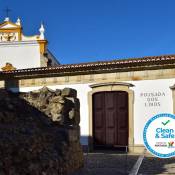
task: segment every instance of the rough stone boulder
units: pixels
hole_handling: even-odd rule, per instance
[[[64,96],[61,96],[62,91],[60,90],[53,91],[49,93],[49,89],[45,88],[40,91],[21,94],[15,94],[2,89],[0,91],[0,175],[61,175],[68,174],[83,166],[83,155],[80,143],[79,142],[79,129],[78,122],[75,122],[75,114],[70,115],[72,110],[73,111],[79,112],[77,98],[68,95]],[[52,105],[56,108],[53,104],[55,104],[59,101],[62,106],[61,114],[63,119],[68,121],[52,120],[53,115],[60,114],[58,111],[50,112],[53,110]],[[66,103],[68,103],[72,101],[67,109]],[[44,105],[48,104],[48,108]]]
[[[39,110],[41,111],[53,121],[54,121],[61,125],[78,126],[80,121],[80,105],[78,97],[77,99],[77,94],[76,90],[69,88],[64,88],[62,91],[58,89],[54,91],[46,87],[42,87],[44,88],[37,90],[39,91],[35,91],[28,93],[24,93],[20,95],[24,99],[29,102],[29,104],[35,107]]]

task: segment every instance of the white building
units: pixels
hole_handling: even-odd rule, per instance
[[[18,69],[33,68],[38,67],[55,66],[59,64],[55,57],[51,54],[47,48],[47,41],[45,38],[44,34],[45,30],[43,24],[41,24],[41,26],[39,30],[39,35],[29,36],[24,36],[23,33],[20,19],[18,18],[16,22],[16,23],[11,22],[9,18],[5,18],[4,22],[0,24],[0,68],[9,69]]]
[[[80,103],[81,120],[80,124],[81,128],[81,142],[84,147],[96,148],[101,147],[111,147],[128,146],[131,151],[143,151],[143,128],[148,119],[159,113],[175,113],[175,55],[170,55],[119,60],[105,61],[88,63],[61,65],[55,67],[35,68],[37,67],[46,66],[46,58],[44,53],[47,53],[46,44],[47,42],[44,38],[44,29],[41,25],[40,35],[29,38],[22,35],[20,21],[15,24],[6,19],[6,21],[0,25],[0,66],[4,66],[8,62],[18,69],[24,68],[22,70],[0,71],[0,86],[5,87],[14,91],[19,91],[26,92],[34,90],[47,86],[52,89],[61,89],[67,87],[76,89]]]

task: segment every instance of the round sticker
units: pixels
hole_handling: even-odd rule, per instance
[[[144,144],[148,151],[152,154],[160,158],[169,158],[175,156],[175,115],[164,113],[163,114],[159,114],[151,118],[146,124],[144,128],[143,135]]]

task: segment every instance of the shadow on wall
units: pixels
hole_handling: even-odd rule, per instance
[[[19,80],[14,78],[15,79],[12,78],[10,79],[5,79],[4,82],[4,88],[8,90],[11,89],[15,89],[12,91],[16,92],[19,92]]]
[[[100,153],[101,151],[101,153],[105,152],[109,153],[112,152],[110,153],[126,154],[128,151],[128,146],[123,146],[119,145],[121,146],[113,145],[96,145],[92,142],[94,142],[93,137],[87,136],[85,136],[81,135],[80,138],[80,142],[82,146],[84,154],[85,153],[92,153],[96,152]]]

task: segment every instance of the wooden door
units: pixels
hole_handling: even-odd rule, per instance
[[[121,91],[114,91],[112,92],[103,92],[95,93],[93,96],[93,134],[94,146],[127,146],[128,144],[128,96],[127,92]]]

